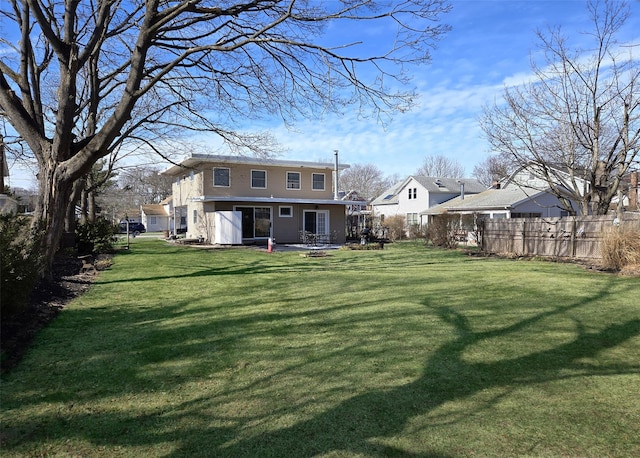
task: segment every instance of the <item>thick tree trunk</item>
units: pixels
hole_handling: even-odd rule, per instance
[[[48,165],[40,168],[39,179],[39,196],[32,228],[37,231],[40,226],[44,231],[42,238],[42,249],[43,261],[42,272],[43,276],[50,276],[54,258],[59,248],[65,225],[66,212],[71,196],[73,184],[69,179],[64,178],[57,167]]]

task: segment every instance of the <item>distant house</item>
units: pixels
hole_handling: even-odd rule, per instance
[[[4,182],[4,178],[9,176],[9,171],[5,156],[3,151],[4,146],[0,144],[1,153],[0,168],[0,214],[14,213],[17,212],[18,204],[16,200],[9,196],[3,193],[5,185]]]
[[[310,234],[316,239],[344,243],[346,238],[346,207],[354,202],[340,199],[334,190],[335,174],[349,165],[339,165],[337,172],[333,163],[280,160],[245,157],[195,154],[162,173],[174,177],[173,192],[173,202],[176,218],[186,216],[186,237],[191,238],[202,238],[210,243],[225,244],[237,244],[266,243],[267,239],[273,238],[279,243],[299,243],[303,235]]]
[[[444,178],[421,176],[410,176],[403,181],[393,186],[371,202],[371,206],[375,217],[379,217],[383,223],[385,218],[399,215],[405,218],[408,225],[421,224],[420,214],[426,210],[434,206],[450,200],[458,196],[475,194],[487,189],[475,178]]]
[[[141,221],[148,232],[171,231],[173,230],[173,222],[170,211],[170,198],[168,203],[166,198],[165,203],[141,205]]]
[[[352,239],[357,238],[360,233],[368,224],[371,217],[371,213],[369,201],[354,190],[347,192],[341,192],[340,195],[341,200],[350,201],[351,203],[346,206],[347,222],[347,236]]]
[[[495,184],[492,188],[474,195],[460,196],[421,212],[423,218],[446,213],[465,214],[472,214],[491,219],[508,218],[563,217],[568,215],[568,211],[562,207],[558,198],[549,191],[546,183],[535,174],[523,167],[506,179]],[[574,204],[574,209],[579,207]]]
[[[0,194],[0,214],[16,213],[18,208],[18,202],[11,197],[5,194]]]

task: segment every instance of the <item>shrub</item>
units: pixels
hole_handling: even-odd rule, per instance
[[[76,227],[76,241],[79,254],[89,254],[108,253],[113,252],[113,236],[118,233],[118,228],[110,222],[101,218],[93,222],[79,223]]]
[[[28,305],[29,298],[38,279],[41,265],[40,240],[39,232],[31,232],[29,220],[24,217],[13,215],[0,215],[0,299],[1,309],[0,314],[5,317],[21,311]]]
[[[610,269],[621,270],[627,266],[640,265],[640,225],[625,224],[620,226],[614,227],[604,233],[601,245],[602,262],[604,267]]]
[[[426,229],[426,237],[427,241],[431,241],[434,246],[449,248],[455,248],[457,245],[456,234],[456,230],[459,225],[459,215],[442,214],[433,218]]]
[[[384,220],[384,224],[388,231],[387,233],[390,240],[394,241],[396,240],[400,240],[406,237],[405,218],[400,215],[397,215],[388,217]]]

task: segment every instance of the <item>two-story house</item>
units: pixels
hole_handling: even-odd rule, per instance
[[[444,178],[421,176],[410,176],[403,181],[393,186],[371,202],[374,215],[383,222],[385,218],[398,215],[406,218],[407,225],[414,225],[421,224],[420,213],[429,208],[447,201],[463,194],[473,194],[481,192],[487,188],[476,179],[472,178]]]
[[[172,190],[174,221],[186,218],[186,237],[203,239],[213,244],[265,243],[271,237],[279,243],[300,243],[301,234],[309,233],[321,236],[336,243],[345,243],[346,214],[345,207],[353,202],[338,199],[333,186],[336,172],[348,168],[346,164],[267,159],[252,157],[226,156],[196,154],[162,172],[175,178]]]

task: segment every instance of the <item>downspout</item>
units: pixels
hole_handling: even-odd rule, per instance
[[[334,200],[338,200],[339,198],[339,187],[338,183],[339,175],[339,167],[338,150],[334,150],[335,162],[335,168],[334,189]]]

